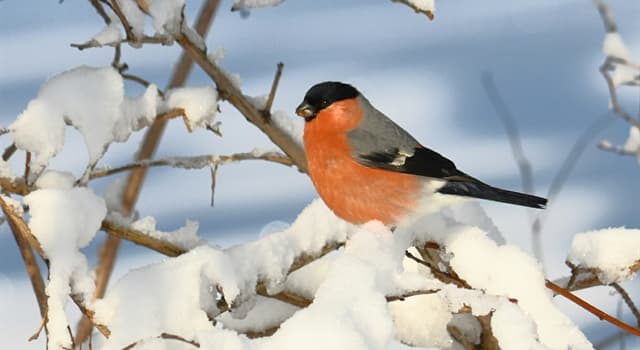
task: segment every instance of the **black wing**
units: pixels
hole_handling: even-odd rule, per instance
[[[436,191],[440,193],[463,196],[483,199],[530,207],[543,209],[548,201],[544,198],[522,193],[496,188],[482,182],[458,170],[453,162],[436,152],[419,146],[413,150],[413,154],[401,151],[397,148],[382,152],[378,151],[364,154],[359,154],[356,158],[360,164],[370,167],[383,169],[410,174],[446,180],[445,184]]]

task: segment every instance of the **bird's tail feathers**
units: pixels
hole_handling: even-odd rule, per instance
[[[540,197],[523,193],[511,191],[493,187],[471,177],[466,176],[452,181],[448,181],[445,185],[438,190],[439,193],[463,196],[476,198],[506,203],[534,208],[540,209],[544,209],[547,203],[547,199]]]

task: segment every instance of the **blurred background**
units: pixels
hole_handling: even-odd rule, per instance
[[[524,151],[532,164],[536,195],[545,195],[574,143],[594,121],[600,120],[598,136],[591,139],[558,197],[549,205],[541,236],[545,269],[551,280],[570,273],[563,262],[574,234],[586,230],[622,226],[640,228],[637,200],[640,196],[638,161],[632,157],[621,157],[595,148],[601,138],[621,145],[627,138],[628,126],[608,111],[608,92],[598,69],[603,60],[604,27],[593,2],[581,0],[499,1],[437,1],[435,21],[388,0],[319,1],[289,0],[277,7],[252,10],[247,17],[230,11],[232,2],[223,0],[206,41],[210,51],[224,47],[223,68],[240,75],[244,93],[255,96],[268,94],[277,62],[286,64],[273,107],[297,118],[292,112],[310,86],[323,80],[340,80],[353,84],[376,106],[408,130],[424,144],[450,157],[462,170],[497,186],[521,190],[520,176],[504,128],[480,81],[483,74],[490,74],[520,129]],[[213,244],[226,246],[258,237],[260,233],[289,223],[317,195],[309,179],[292,168],[255,160],[222,166],[218,173],[214,207],[210,207],[210,171],[151,168],[136,207],[140,216],[155,216],[160,230],[170,231],[182,226],[187,218],[199,221],[201,235]],[[22,111],[48,77],[78,65],[109,66],[113,57],[112,47],[79,51],[68,44],[85,42],[103,28],[103,22],[88,2],[24,1],[0,0],[0,124],[7,127]],[[0,227],[0,337],[6,345],[22,348],[39,323],[38,311],[19,253],[6,225]],[[155,157],[243,152],[256,148],[274,149],[267,138],[225,102],[217,119],[222,122],[222,138],[202,129],[189,134],[180,120],[171,121]],[[142,50],[124,46],[122,60],[130,66],[129,72],[143,77],[164,89],[180,52],[178,47],[146,45]],[[510,244],[532,253],[529,213],[525,209],[485,202],[481,203]],[[606,1],[613,11],[621,33],[637,61],[640,50],[640,1]],[[602,348],[618,348],[621,343],[604,343],[619,331],[559,297],[557,301],[595,344],[603,344]],[[50,168],[71,171],[79,177],[89,159],[79,133],[68,128],[66,146]],[[634,320],[625,305],[619,310],[619,296],[602,287],[578,293],[594,304],[632,324]],[[112,281],[131,268],[164,258],[145,249],[124,243]],[[100,164],[115,166],[129,163],[143,135],[137,132],[127,143],[113,145]],[[638,89],[620,97],[629,111],[640,117]],[[210,85],[212,81],[196,67],[187,85]],[[117,176],[92,182],[95,191],[101,193]],[[189,20],[194,18],[202,2],[186,1]],[[18,155],[11,160],[15,171],[21,173],[25,159]],[[633,297],[640,289],[637,280],[625,284]],[[139,86],[127,84],[127,94],[134,96],[143,92]],[[91,260],[95,258],[96,242],[85,250]],[[0,137],[0,149],[10,145],[9,136]],[[640,347],[640,342],[627,336],[626,345]],[[29,345],[36,349],[45,347],[42,339]]]

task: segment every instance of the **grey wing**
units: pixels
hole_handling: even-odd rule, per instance
[[[428,177],[441,178],[462,175],[456,168],[453,162],[434,151],[422,146],[407,132],[382,113],[370,105],[366,99],[362,98],[361,103],[365,115],[358,128],[350,131],[348,137],[354,158],[361,164],[369,167],[378,168]]]

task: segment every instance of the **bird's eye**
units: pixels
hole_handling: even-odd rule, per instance
[[[328,106],[328,101],[326,100],[322,100],[321,105],[322,109],[323,108]]]

